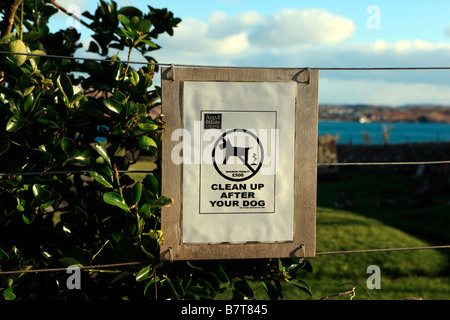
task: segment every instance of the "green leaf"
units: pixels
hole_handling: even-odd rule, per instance
[[[45,189],[45,188],[38,184],[34,184],[32,187],[32,191],[35,197],[41,201],[46,200],[51,197],[51,192]]]
[[[89,217],[87,213],[81,208],[76,205],[74,205],[74,211],[76,214],[84,224],[85,223],[88,221]]]
[[[121,7],[120,10],[118,10],[119,13],[124,14],[128,16],[142,16],[142,11],[136,8],[137,7],[129,6],[123,6],[125,7]]]
[[[0,102],[4,103],[2,104],[7,104],[8,102],[9,101],[4,93],[0,93]]]
[[[128,30],[122,27],[119,27],[119,30],[122,32],[120,33],[121,32],[116,33],[120,36],[123,36],[131,39],[133,38],[132,33]]]
[[[187,265],[192,268],[200,271],[203,271],[203,269],[194,265],[193,264],[191,261],[186,261]]]
[[[225,282],[229,283],[230,281],[227,275],[221,266],[218,271],[217,270],[216,274],[218,278],[221,282]]]
[[[190,286],[186,291],[186,292],[190,292],[195,295],[198,296],[204,297],[208,297],[209,295],[209,293],[205,290],[203,288],[194,286]]]
[[[75,265],[79,267],[83,266],[79,261],[71,257],[64,257],[59,259],[59,262],[66,267],[68,267],[72,265]]]
[[[243,294],[236,290],[232,290],[233,295],[232,296],[231,300],[244,300],[245,296]]]
[[[12,286],[3,291],[3,295],[4,299],[9,301],[17,299],[16,298],[16,296],[13,291],[15,287],[16,286]]]
[[[133,30],[137,30],[139,28],[141,21],[139,17],[135,16],[130,20],[129,27]]]
[[[22,217],[23,221],[27,224],[31,224],[33,222],[36,215],[33,212],[25,211],[23,212],[22,213]]]
[[[262,282],[262,285],[271,300],[277,300],[280,294],[277,288],[272,283],[266,282]]]
[[[107,108],[113,112],[117,113],[119,115],[122,110],[122,105],[118,102],[112,99],[108,98],[109,99],[103,99],[103,103]]]
[[[29,59],[33,67],[33,68],[37,68],[37,65],[36,65],[39,61],[40,57],[38,56],[33,56],[29,55],[28,57],[27,55],[27,59]],[[30,54],[37,55],[46,55],[46,52],[45,52],[41,50],[34,50],[30,52]],[[40,72],[39,69],[38,72]]]
[[[67,104],[73,96],[74,92],[73,91],[73,87],[70,79],[66,74],[62,73],[57,77],[57,78],[56,82],[58,87],[66,98],[68,98]]]
[[[146,136],[141,136],[140,138],[139,136],[138,142],[141,149],[145,150],[149,150],[151,146],[152,147],[157,147],[157,145],[155,141],[151,138]]]
[[[139,123],[138,126],[141,130],[148,131],[153,131],[158,129],[158,125],[153,123]]]
[[[89,150],[85,150],[81,152],[79,150],[75,150],[74,153],[73,157],[70,159],[69,158],[69,162],[73,163],[75,165],[83,165],[81,166],[89,165],[90,161],[90,157]]]
[[[102,175],[97,172],[93,171],[89,171],[89,174],[98,182],[107,187],[112,189],[114,188]]]
[[[41,119],[43,118],[39,119],[38,118],[38,122],[39,122],[49,127],[50,128],[54,129],[58,128],[58,126],[55,122],[45,119]]]
[[[312,296],[312,294],[311,290],[309,286],[305,281],[301,280],[296,280],[292,281],[288,281],[288,283],[289,283],[300,289],[309,295]]]
[[[85,60],[81,66],[84,71],[88,73],[92,76],[95,75],[99,76],[103,75],[103,71],[104,72],[100,63],[94,61],[86,60]]]
[[[247,281],[243,280],[239,280],[241,281],[234,282],[234,288],[239,292],[245,296],[248,297],[252,298],[254,296],[254,292],[252,288],[250,286]]]
[[[149,278],[152,274],[151,273],[151,267],[150,265],[146,267],[145,267],[139,271],[137,275],[136,276],[136,281],[139,282]]]
[[[6,262],[9,258],[8,254],[4,251],[1,248],[0,251],[0,261]]]
[[[6,57],[2,62],[2,66],[9,75],[18,79],[24,74],[23,70],[12,61],[10,57]]]
[[[131,212],[130,211],[122,196],[114,192],[108,192],[103,195],[103,200],[107,203],[114,206],[118,207],[123,210],[129,212]]]
[[[96,144],[95,147],[96,150],[100,155],[108,164],[110,167],[112,166],[111,161],[105,149],[102,145],[98,144]]]
[[[130,72],[130,79],[129,77],[131,84],[134,84],[132,85],[137,86],[139,82],[140,76],[139,78],[139,74],[136,71],[132,69]]]
[[[207,283],[208,286],[212,291],[218,293],[216,292],[220,291],[220,281],[216,274],[212,273],[214,272],[207,271],[207,274],[205,274],[205,278],[207,278],[207,281],[205,281],[205,285]]]
[[[138,213],[141,217],[146,219],[150,218],[152,214],[151,211],[152,206],[149,204],[144,204],[139,208]]]
[[[17,203],[16,208],[19,212],[24,212],[25,210],[25,208],[23,206],[24,203],[22,203],[26,201],[24,200],[22,200],[18,198],[15,199],[17,199]]]
[[[174,202],[174,200],[165,196],[160,196],[154,204],[153,206],[156,207],[167,207],[171,206]]]
[[[31,42],[38,39],[39,35],[40,34],[36,31],[33,30],[23,34],[23,41],[26,43]]]
[[[139,181],[133,186],[132,191],[132,198],[133,204],[137,204],[140,200],[142,193],[142,183]]]
[[[287,269],[288,275],[294,278],[295,278],[299,270],[302,270],[308,272],[312,272],[312,267],[308,261],[306,260],[302,260],[301,262],[295,263],[288,267]]]
[[[23,106],[23,109],[25,113],[28,113],[34,104],[35,99],[34,98],[33,94],[29,94],[26,99]]]
[[[126,103],[128,99],[128,97],[120,91],[116,91],[113,96],[112,98],[117,102],[122,103]]]
[[[14,132],[18,130],[26,123],[26,119],[20,115],[15,115],[11,117],[7,123],[6,127],[6,131],[9,132]]]
[[[100,49],[96,42],[92,41],[90,41],[89,46],[87,51],[90,52],[99,53]]]
[[[303,263],[304,265],[302,266],[302,270],[307,272],[311,273],[313,272],[313,268],[309,261],[308,260],[304,260]]]
[[[12,36],[14,35],[14,32],[11,32],[7,34],[0,39],[0,44],[7,44]]]
[[[172,291],[175,295],[177,299],[183,298],[184,294],[184,291],[180,284],[175,280],[176,281],[172,281],[167,277],[165,277],[164,282],[165,283],[170,287]]]
[[[61,149],[66,152],[70,152],[75,145],[75,142],[73,140],[66,137],[63,137],[61,140]]]
[[[143,33],[148,33],[151,27],[151,22],[149,20],[145,19],[142,19],[140,23],[138,29],[137,27],[137,31],[139,31]]]
[[[156,177],[152,174],[147,174],[143,181],[144,185],[148,187],[153,193],[158,193],[159,189],[158,185],[158,181]]]
[[[118,14],[117,17],[117,18],[125,27],[130,28],[130,21],[126,16],[122,14]]]
[[[157,48],[157,45],[153,42],[152,41],[147,39],[144,39],[139,42],[142,42],[148,45],[153,48]]]
[[[158,283],[160,282],[160,278],[157,276],[153,278],[146,284],[146,285],[144,289],[144,295],[146,295],[149,288],[154,288],[155,284],[155,282]]]

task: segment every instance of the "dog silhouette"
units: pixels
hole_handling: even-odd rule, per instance
[[[223,164],[227,164],[228,161],[230,157],[236,157],[240,160],[245,164],[247,165],[248,163],[248,154],[249,150],[253,147],[239,147],[233,146],[229,140],[230,139],[224,139],[222,144],[219,146],[221,150],[226,149]]]

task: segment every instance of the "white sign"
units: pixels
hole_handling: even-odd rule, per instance
[[[202,162],[200,166],[200,213],[275,213],[275,188],[277,144],[276,112],[218,111],[213,112],[207,111],[202,111],[203,127],[203,136],[215,136],[215,142],[202,142]],[[210,128],[207,120],[213,117],[221,120],[216,122],[218,128]]]
[[[202,82],[186,81],[183,85],[183,140],[175,150],[182,154],[183,170],[182,243],[211,243],[284,242],[293,240],[294,202],[294,146],[296,91],[296,83],[290,82]]]

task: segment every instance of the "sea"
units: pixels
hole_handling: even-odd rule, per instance
[[[377,122],[363,123],[352,121],[319,120],[318,129],[319,136],[326,134],[337,135],[337,144],[384,144],[387,142],[390,144],[400,143],[437,142],[450,142],[450,123],[381,123]]]

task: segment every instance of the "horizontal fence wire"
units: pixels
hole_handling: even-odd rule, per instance
[[[315,253],[316,256],[325,255],[350,254],[365,253],[375,253],[384,252],[405,251],[426,250],[435,249],[450,249],[450,245],[439,245],[435,246],[427,246],[419,247],[399,248],[373,249],[342,251],[318,252]],[[110,264],[94,265],[90,266],[76,266],[81,270],[92,272],[106,272],[102,269],[116,268],[117,269],[124,267],[136,266],[154,264],[161,262],[158,260],[152,260],[150,261],[141,261],[129,262]],[[4,271],[0,271],[0,276],[5,275],[9,275],[31,273],[59,272],[67,272],[68,267],[63,268],[56,268],[36,269],[20,270]]]
[[[450,160],[445,160],[443,161],[429,161],[407,162],[354,162],[332,163],[317,163],[317,167],[347,166],[379,166],[402,165],[429,165],[450,164]],[[63,170],[59,171],[52,171],[30,172],[20,172],[4,173],[0,173],[0,177],[26,176],[49,175],[79,174],[89,174],[89,170]],[[119,173],[153,173],[155,170],[118,170]]]
[[[0,51],[0,54],[9,55],[24,55],[32,57],[53,58],[57,59],[80,60],[88,61],[109,62],[116,63],[139,64],[148,65],[169,66],[197,68],[243,68],[243,67],[233,66],[215,66],[203,65],[185,64],[163,63],[143,61],[129,61],[100,58],[86,57],[80,57],[56,55],[52,55],[31,53]],[[434,66],[424,66],[422,67],[302,67],[299,69],[304,69],[328,71],[388,71],[411,70],[450,70],[450,66],[432,67]],[[291,69],[297,67],[264,67],[263,69]],[[255,68],[262,69],[260,67],[245,67],[246,68]]]
[[[406,162],[353,162],[331,163],[318,163],[317,165],[318,167],[331,166],[376,166],[397,165],[431,165],[446,164],[450,164],[450,160],[445,160],[443,161],[428,161]]]
[[[145,261],[141,262],[130,262],[111,264],[107,264],[88,266],[76,266],[81,270],[93,271],[97,272],[101,272],[103,271],[98,269],[118,268],[122,267],[135,266],[146,264],[155,263],[152,261]],[[38,269],[20,270],[4,271],[0,271],[0,275],[11,275],[16,274],[33,273],[54,272],[58,272],[67,271],[68,267],[64,268],[54,268]]]
[[[66,56],[56,55],[37,54],[33,53],[26,53],[14,52],[0,51],[0,54],[9,55],[24,55],[32,57],[52,58],[57,59],[78,60],[91,61],[118,63],[140,64],[151,65],[163,65],[170,66],[171,64],[158,63],[154,62],[132,61],[128,61],[99,58],[83,57]]]
[[[127,61],[98,58],[80,57],[53,55],[26,53],[1,51],[0,54],[9,55],[23,55],[34,57],[90,61],[135,64],[164,66],[173,67],[210,68],[240,68],[242,67],[219,66],[195,65],[166,63],[135,61]],[[301,68],[304,69],[330,71],[390,71],[413,70],[450,70],[450,67],[312,67]],[[375,249],[356,250],[321,252],[316,252],[315,256],[328,255],[366,253],[421,250],[434,249],[450,249],[450,245],[439,245],[437,246],[411,247],[407,248],[397,248]],[[433,161],[411,162],[360,162],[338,163],[318,163],[317,167],[334,166],[374,166],[397,165],[427,165],[450,164],[450,161]],[[70,174],[88,174],[90,170],[64,170],[60,171],[29,172],[7,173],[0,173],[0,177],[9,176],[51,175]],[[82,270],[87,270],[93,272],[102,272],[101,269],[127,267],[155,263],[155,261],[144,261],[140,262],[130,262],[89,266],[78,266]],[[67,272],[68,268],[48,268],[46,269],[22,270],[0,271],[0,276],[7,275],[29,273],[56,272]],[[119,170],[119,173],[150,173],[155,172],[152,170]],[[258,67],[246,67],[249,68],[260,68]],[[268,70],[274,68],[264,68]]]
[[[375,249],[370,249],[356,250],[340,251],[320,252],[316,252],[315,255],[328,255],[345,254],[366,253],[388,252],[399,251],[411,251],[418,250],[439,249],[450,249],[450,245],[437,245],[435,246],[411,247],[405,248],[397,248]]]
[[[21,172],[5,173],[0,173],[0,177],[4,177],[25,176],[29,176],[50,175],[55,175],[76,174],[83,174],[88,175],[90,170],[64,170],[60,171],[52,171],[30,172],[25,172],[19,173]],[[119,173],[152,173],[155,171],[153,170],[118,170]]]

